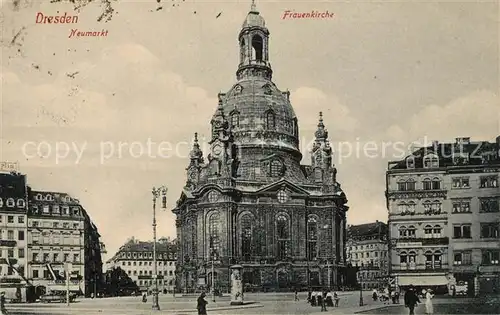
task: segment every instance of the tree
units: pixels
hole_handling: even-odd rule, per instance
[[[132,294],[139,291],[139,288],[135,282],[128,276],[126,272],[119,267],[106,271],[105,276],[105,291],[106,295],[111,296],[123,296]]]

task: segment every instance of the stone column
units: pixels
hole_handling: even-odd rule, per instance
[[[340,230],[340,239],[339,243],[340,251],[340,260],[343,265],[344,261],[344,246],[345,228],[345,222],[344,218],[341,218],[339,226]]]
[[[231,300],[230,305],[242,305],[243,303],[243,288],[242,279],[243,267],[240,265],[234,265],[230,267],[232,272],[231,275]]]

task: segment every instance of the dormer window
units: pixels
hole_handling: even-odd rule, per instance
[[[54,205],[53,208],[53,213],[57,213],[58,214],[60,213],[60,209],[59,205]]]
[[[430,155],[425,156],[423,160],[423,164],[424,168],[435,168],[439,167],[439,159],[437,155],[433,154],[428,154]]]
[[[41,194],[37,194],[35,197],[36,200],[42,200],[42,195]]]
[[[53,201],[53,196],[49,194],[47,195],[46,196],[46,200],[49,201]]]
[[[274,130],[276,126],[276,120],[275,115],[272,111],[268,111],[266,115],[266,129],[269,130]]]
[[[13,198],[8,198],[6,203],[7,207],[13,207],[15,206],[15,202]]]
[[[46,214],[50,212],[49,210],[49,206],[48,205],[44,205],[43,208],[43,213],[45,213]]]
[[[17,207],[22,208],[26,207],[25,206],[25,201],[22,199],[18,199],[17,202]]]
[[[72,211],[73,209],[73,214],[74,216],[78,216],[79,214],[79,208],[77,207],[73,207]]]
[[[67,206],[63,206],[62,211],[63,209],[63,214],[65,215],[69,215],[69,207]]]
[[[406,165],[408,169],[414,169],[415,167],[415,157],[413,156],[411,156],[406,159]]]

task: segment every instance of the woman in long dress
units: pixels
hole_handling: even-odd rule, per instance
[[[425,296],[426,296],[426,300],[425,304],[426,310],[426,314],[430,314],[429,315],[433,314],[433,306],[432,299],[434,295],[432,294],[432,290],[428,289]]]

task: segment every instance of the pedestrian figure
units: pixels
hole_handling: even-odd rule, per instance
[[[395,296],[397,305],[398,304],[400,303],[399,298],[400,300],[400,295],[399,291],[396,291]]]
[[[426,308],[426,314],[431,315],[433,314],[433,306],[432,299],[434,295],[432,294],[432,290],[430,289],[428,289],[426,293],[426,300],[425,304]]]
[[[334,307],[333,296],[331,292],[328,292],[326,298],[327,306]]]
[[[6,302],[5,296],[5,292],[2,291],[0,294],[0,310],[1,314],[8,314],[5,306]]]
[[[414,310],[417,304],[420,303],[420,300],[413,286],[414,285],[410,285],[404,295],[405,307],[409,308],[409,315],[414,315]]]
[[[316,296],[317,298],[317,304],[318,306],[322,306],[323,299],[322,294],[322,293],[323,292],[319,291]]]
[[[338,307],[339,301],[339,297],[337,293],[338,292],[334,292],[335,307]]]
[[[297,288],[295,291],[294,297],[294,301],[299,301]]]
[[[205,294],[203,291],[197,300],[197,305],[198,315],[207,315],[206,305],[209,303],[204,299],[206,295]]]
[[[307,301],[309,303],[311,303],[312,299],[312,291],[309,287]]]
[[[378,293],[377,295],[377,290],[375,289],[373,289],[373,291],[372,295],[373,301],[377,301]]]
[[[147,295],[145,292],[142,297],[142,302],[145,303],[147,302]]]
[[[312,292],[311,300],[311,304],[312,306],[316,306],[317,304],[316,305],[317,301],[317,294],[314,290],[314,292]]]
[[[322,295],[321,304],[321,311],[327,311],[326,304],[326,297],[327,293],[326,291],[327,290],[323,291]]]

